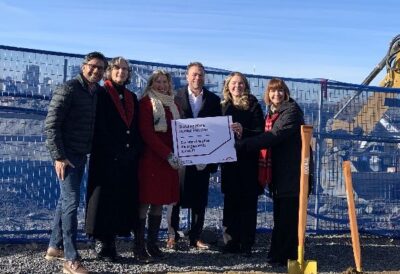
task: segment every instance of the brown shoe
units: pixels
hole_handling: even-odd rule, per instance
[[[169,249],[175,249],[176,247],[176,243],[174,238],[168,238],[166,245],[166,248]]]
[[[63,265],[63,273],[68,274],[89,274],[88,270],[82,265],[80,261],[65,261]]]
[[[64,257],[64,253],[62,249],[60,249],[52,247],[48,247],[45,257],[45,259],[50,260],[48,261],[55,260],[65,260]]]
[[[200,240],[198,240],[193,244],[191,245],[193,246],[200,250],[206,250],[210,248],[209,245]]]

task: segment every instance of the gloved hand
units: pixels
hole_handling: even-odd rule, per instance
[[[197,171],[201,171],[205,169],[207,165],[205,164],[200,164],[196,165],[196,167]]]
[[[169,163],[172,168],[177,170],[178,169],[182,167],[183,166],[181,161],[177,156],[172,153],[170,153],[167,158],[168,163]]]

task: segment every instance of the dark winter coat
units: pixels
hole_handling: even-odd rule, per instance
[[[209,164],[204,170],[198,171],[195,165],[190,166],[186,166],[185,177],[181,186],[181,196],[180,205],[184,208],[202,208],[207,206],[208,198],[208,193],[210,173],[217,171],[217,164]],[[210,117],[221,116],[220,98],[218,96],[204,88],[203,89],[203,99],[201,108],[198,115],[198,118],[205,117]],[[178,90],[175,99],[182,112],[181,117],[182,119],[189,118],[194,118],[189,101],[188,86],[187,86]]]
[[[298,104],[291,98],[288,102],[283,102],[279,109],[279,116],[273,125],[272,130],[251,138],[238,142],[237,147],[240,150],[249,151],[258,151],[264,148],[272,149],[272,189],[274,197],[294,197],[299,196],[300,166],[301,156],[301,140],[300,129],[302,124],[304,124],[304,115]]]
[[[103,88],[97,85],[97,89],[91,94],[88,90],[87,84],[83,79],[80,73],[76,78],[68,81],[54,91],[48,110],[47,116],[45,120],[45,132],[47,136],[46,145],[53,160],[62,160],[67,158],[66,152],[71,153],[84,155],[90,153],[92,141],[97,99],[97,92]]]
[[[232,194],[254,196],[260,193],[262,190],[258,183],[258,165],[259,153],[258,151],[244,152],[239,151],[237,154],[237,161],[225,163],[221,165],[221,189],[224,194]],[[246,110],[238,109],[230,102],[222,106],[222,115],[231,115],[233,122],[238,122],[242,125],[243,129],[241,140],[244,140],[253,136],[260,134],[264,131],[264,116],[261,107],[256,98],[252,95],[249,96],[250,107]]]
[[[139,107],[137,98],[134,93],[126,93],[133,98],[133,119],[129,127],[122,119],[108,91],[103,91],[98,94],[98,100],[97,111],[93,144],[89,165],[89,173],[87,191],[86,225],[85,230],[90,235],[102,235],[106,234],[123,235],[129,235],[130,230],[134,228],[137,223],[138,213],[138,176],[137,174],[139,154],[142,148],[141,140],[138,128],[139,112]]]
[[[164,107],[168,127],[166,132],[156,132],[154,128],[152,103],[149,97],[146,96],[140,100],[140,120],[139,125],[142,137],[145,144],[143,153],[141,155],[139,171],[140,185],[140,203],[145,204],[165,205],[178,202],[179,198],[179,184],[178,171],[171,167],[167,160],[168,155],[173,152],[173,142],[171,126],[172,114],[168,107]]]

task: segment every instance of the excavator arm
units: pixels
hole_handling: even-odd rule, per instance
[[[386,99],[392,99],[395,97],[395,93],[386,93],[376,92],[369,96],[365,104],[363,105],[358,113],[351,121],[339,119],[340,115],[348,106],[351,102],[355,100],[361,95],[361,91],[354,94],[340,109],[334,116],[334,117],[331,129],[334,130],[342,129],[351,132],[357,127],[362,129],[365,134],[369,134],[384,115],[388,108],[385,104]],[[362,84],[365,85],[369,85],[372,80],[386,67],[386,75],[379,85],[383,87],[400,88],[400,35],[397,35],[391,42],[388,52],[382,60],[367,77]]]
[[[399,95],[393,92],[369,92],[361,89],[355,91],[351,96],[344,98],[339,109],[328,123],[330,132],[356,134],[362,132],[363,136],[369,136],[379,123],[390,132],[400,132],[400,130],[390,123],[390,119],[387,115],[390,99],[398,98]],[[400,88],[400,34],[391,41],[389,49],[387,53],[382,60],[373,70],[362,83],[364,85],[369,85],[384,68],[387,73],[379,85],[383,87],[394,88]],[[347,157],[349,156],[340,149],[347,146],[347,141],[341,138],[337,139],[331,138],[325,139],[325,153],[322,157],[322,162],[327,163],[333,170],[335,165],[339,163],[341,157]],[[327,175],[321,180],[321,184],[324,189],[334,188],[338,194],[342,186],[336,182],[341,180],[341,175],[339,171],[335,176],[331,175]],[[353,143],[354,155],[362,154],[367,145],[367,141],[358,141]],[[365,170],[361,161],[358,165],[360,169]],[[340,151],[343,154],[336,153]]]

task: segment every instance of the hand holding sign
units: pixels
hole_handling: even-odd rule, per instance
[[[233,132],[230,126],[232,123],[232,116],[219,116],[217,117],[213,117],[189,119],[180,119],[172,121],[172,126],[174,146],[174,154],[177,155],[184,165],[191,165],[215,163],[228,162],[236,161],[236,152],[234,148],[234,139]]]

